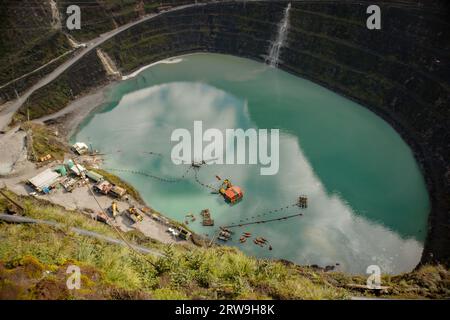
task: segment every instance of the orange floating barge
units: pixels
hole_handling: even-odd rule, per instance
[[[226,201],[230,203],[235,203],[242,199],[243,197],[243,193],[241,188],[237,186],[233,186],[229,180],[225,179],[220,189],[219,188],[219,193],[224,197],[225,201]]]

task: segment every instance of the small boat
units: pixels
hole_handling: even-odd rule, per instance
[[[243,236],[247,238],[251,237],[251,233],[247,232],[245,232],[244,234],[243,232]]]
[[[270,244],[269,246],[269,250],[272,250],[272,246]]]
[[[241,244],[242,243],[246,242],[247,238],[242,236],[240,239]]]
[[[234,233],[229,229],[224,227],[220,227],[221,230],[226,232],[230,234]]]
[[[203,219],[202,224],[204,226],[213,226],[214,224],[214,220],[209,218],[205,219]]]
[[[264,242],[261,238],[257,238],[254,240],[255,244],[260,245],[258,246],[263,247],[268,243]]]
[[[228,238],[232,235],[229,233],[224,231],[220,231],[220,235]]]
[[[223,236],[219,236],[218,239],[222,241],[226,241],[225,242],[229,240],[229,238]]]

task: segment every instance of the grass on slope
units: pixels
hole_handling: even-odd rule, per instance
[[[31,123],[23,123],[21,127],[25,130],[29,129],[32,135],[32,144],[34,155],[35,160],[39,161],[40,158],[45,156],[49,154],[52,156],[52,159],[63,160],[65,154],[68,150],[67,145],[61,141],[61,140],[54,131],[43,125],[29,122]]]
[[[329,287],[324,284],[320,284],[300,275],[296,269],[277,262],[252,259],[235,249],[226,247],[217,247],[209,249],[179,246],[168,247],[148,241],[147,245],[163,249],[166,257],[158,258],[149,256],[155,266],[153,266],[140,256],[135,254],[127,248],[72,234],[67,228],[57,229],[44,226],[16,225],[0,223],[0,260],[8,264],[28,256],[34,257],[41,263],[57,268],[70,261],[98,270],[103,276],[96,281],[126,290],[139,290],[157,299],[200,298],[280,298],[287,299],[291,298],[302,299],[346,298],[349,293],[343,289]],[[14,197],[25,206],[25,215],[37,218],[51,220],[113,236],[113,231],[107,226],[89,219],[78,213],[64,210],[60,207],[29,197]],[[0,201],[0,210],[6,205],[3,197]]]
[[[10,264],[27,256],[35,257],[38,261],[55,269],[69,262],[80,266],[83,275],[83,265],[98,270],[102,277],[97,280],[97,285],[112,285],[125,290],[137,290],[157,299],[220,298],[278,298],[287,299],[292,298],[303,299],[346,298],[346,290],[325,287],[299,275],[294,269],[288,268],[278,262],[270,262],[252,259],[233,249],[227,248],[202,249],[198,248],[191,249],[166,247],[164,258],[147,258],[152,260],[156,267],[154,267],[141,257],[130,252],[128,248],[109,244],[72,234],[66,230],[57,230],[44,226],[12,225],[0,224],[2,243],[0,247],[0,259]]]
[[[194,299],[344,299],[357,295],[370,295],[368,291],[346,288],[348,284],[365,284],[365,277],[333,272],[328,272],[278,261],[256,259],[245,255],[237,249],[225,246],[208,248],[175,245],[166,246],[151,240],[136,232],[126,235],[130,240],[146,246],[158,249],[164,253],[163,257],[149,256],[145,259],[124,247],[105,243],[99,240],[73,234],[69,229],[35,225],[19,225],[0,223],[0,297],[9,292],[17,292],[13,298],[83,299],[100,298],[112,299],[117,298]],[[388,298],[450,298],[450,272],[442,266],[423,266],[416,271],[396,276],[383,276],[381,285],[390,287]],[[8,191],[9,195],[25,207],[25,215],[37,218],[57,221],[67,226],[74,226],[117,237],[108,226],[92,220],[75,211],[68,211],[58,206],[27,196],[19,197]],[[47,285],[64,289],[65,278],[62,274],[68,264],[80,265],[84,285],[80,291],[57,296],[44,294],[49,291]],[[41,264],[39,276],[27,281],[29,287],[21,288],[17,273],[24,274],[31,259],[32,265]],[[0,197],[0,211],[6,208],[6,200]],[[44,269],[50,272],[41,273]]]

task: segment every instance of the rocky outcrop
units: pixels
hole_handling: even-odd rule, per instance
[[[281,51],[279,67],[290,72],[312,80],[361,103],[380,115],[395,127],[412,148],[424,172],[432,202],[428,235],[422,261],[438,260],[449,264],[450,260],[450,152],[450,90],[449,86],[450,46],[449,24],[445,21],[445,14],[448,9],[443,1],[425,5],[414,1],[379,2],[382,12],[382,30],[368,30],[365,25],[367,17],[366,7],[377,2],[328,1],[292,2],[289,31],[285,46]],[[102,45],[102,49],[113,61],[124,75],[154,61],[183,53],[204,51],[225,53],[263,61],[277,30],[277,24],[281,19],[287,2],[250,1],[244,2],[212,3],[207,5],[168,13],[130,28]],[[96,79],[90,79],[85,83],[86,75],[71,69],[65,73],[65,84],[71,88],[88,87],[96,80],[104,82],[107,76],[104,72]],[[77,63],[78,68],[99,62],[91,57]],[[36,102],[43,100],[33,95],[28,105],[33,109],[40,108]]]
[[[108,76],[115,78],[116,80],[120,80],[122,78],[121,75],[120,71],[118,71],[116,65],[106,53],[100,49],[96,50],[97,55],[101,62]]]

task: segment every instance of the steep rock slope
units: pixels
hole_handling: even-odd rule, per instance
[[[7,0],[0,4],[0,102],[16,98],[16,91],[19,94],[34,83],[41,77],[49,72],[59,64],[56,62],[27,77],[9,84],[9,82],[22,76],[42,66],[72,49],[71,44],[55,20],[56,13],[52,11],[51,5],[49,0],[28,0],[20,2]]]

